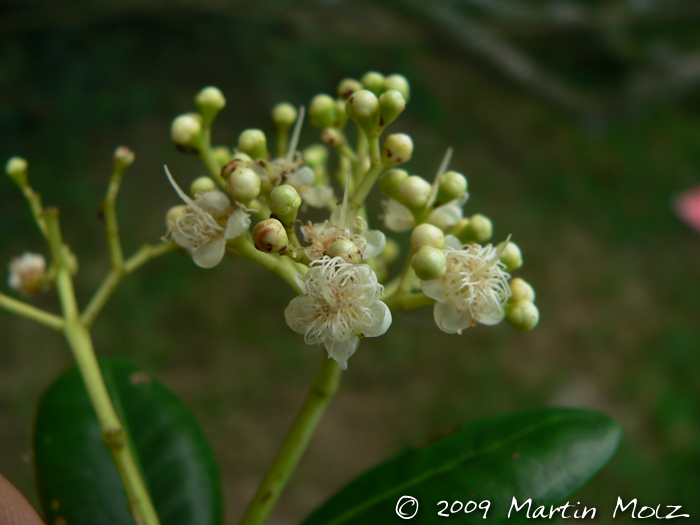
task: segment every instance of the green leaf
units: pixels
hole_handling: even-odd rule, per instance
[[[101,360],[100,365],[109,391],[121,420],[130,434],[162,525],[215,525],[222,523],[222,500],[219,476],[212,450],[193,415],[171,391],[132,364],[121,360]],[[129,512],[125,492],[110,454],[103,440],[97,418],[78,370],[74,367],[59,378],[47,392],[40,403],[35,430],[35,457],[40,496],[47,522],[81,525],[133,525]]]
[[[397,516],[397,504],[402,495],[418,499],[417,515],[409,522],[418,524],[443,523],[445,519],[437,514],[448,506],[444,514],[449,514],[453,502],[490,502],[486,521],[482,508],[466,514],[463,509],[452,516],[461,523],[529,523],[524,510],[507,517],[513,498],[520,504],[532,497],[531,518],[539,505],[556,505],[562,503],[605,465],[615,451],[621,435],[620,427],[606,415],[587,410],[547,408],[478,421],[468,424],[457,433],[421,447],[409,449],[358,477],[332,497],[304,521],[303,525],[381,525],[407,522]],[[415,506],[407,503],[402,510],[409,515],[415,511]],[[574,509],[570,509],[566,515],[571,517]]]

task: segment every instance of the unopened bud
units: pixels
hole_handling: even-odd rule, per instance
[[[166,225],[169,229],[176,225],[178,218],[188,213],[189,210],[187,205],[176,205],[178,206],[171,207],[166,214]]]
[[[431,246],[424,246],[415,253],[411,260],[411,265],[419,279],[424,280],[432,280],[440,278],[444,276],[446,272],[446,257],[444,251]]]
[[[379,96],[385,89],[385,77],[380,72],[371,71],[366,73],[362,76],[361,81],[365,89],[372,91],[375,95]]]
[[[356,91],[363,89],[362,83],[355,79],[350,78],[346,78],[341,81],[338,86],[337,91],[338,97],[344,100],[346,100]]]
[[[282,102],[274,106],[271,113],[273,122],[278,129],[283,130],[291,129],[296,121],[298,115],[298,111],[291,103]]]
[[[260,222],[256,225],[253,231],[253,239],[255,247],[260,251],[271,253],[283,253],[287,250],[289,243],[288,236],[284,227],[277,219],[268,219]]]
[[[243,204],[247,204],[254,199],[260,194],[261,186],[261,181],[257,174],[250,168],[240,166],[230,173],[227,182],[227,187],[230,195],[236,200]]]
[[[431,185],[424,179],[419,176],[414,175],[408,177],[399,185],[397,195],[397,200],[402,204],[412,210],[416,210],[424,208],[427,203],[431,193]]]
[[[224,146],[218,146],[213,148],[212,149],[212,154],[215,159],[219,165],[223,166],[224,165],[231,160],[231,151],[228,147]]]
[[[268,159],[268,154],[266,138],[264,132],[258,129],[246,129],[240,135],[238,141],[238,150],[248,155],[253,159]]]
[[[520,249],[516,243],[509,241],[500,256],[501,261],[506,265],[508,271],[511,272],[520,268],[523,264],[522,254]],[[504,243],[500,243],[496,247],[499,251]]]
[[[456,199],[462,198],[465,194],[467,190],[467,180],[464,175],[455,171],[448,171],[442,175],[439,179],[438,201],[442,203],[446,203]]]
[[[387,171],[382,174],[379,181],[381,191],[387,196],[396,199],[398,194],[398,187],[409,175],[407,171],[399,168],[395,168]]]
[[[403,75],[397,74],[394,74],[387,76],[384,83],[384,87],[386,90],[390,90],[394,89],[400,91],[403,97],[407,103],[410,98],[410,86],[407,80]]]
[[[539,312],[536,306],[531,301],[520,301],[513,304],[508,303],[505,307],[506,317],[505,316],[506,321],[514,327],[517,332],[523,332],[531,330],[538,324],[539,318]]]
[[[421,248],[425,246],[431,246],[438,249],[443,249],[445,245],[444,233],[437,227],[426,223],[424,223],[419,225],[412,231],[410,239],[410,249],[413,254]]]
[[[190,195],[194,198],[198,194],[203,194],[208,192],[213,191],[218,189],[216,182],[211,178],[207,176],[200,176],[193,181],[190,186]]]
[[[347,262],[353,264],[359,264],[362,260],[362,254],[359,248],[353,242],[346,238],[342,237],[338,239],[327,249],[326,254],[330,257],[340,257]]]
[[[119,172],[123,172],[131,166],[135,160],[135,156],[133,152],[128,147],[124,146],[120,146],[116,148],[113,156],[114,164],[114,169]]]
[[[325,166],[328,160],[329,154],[328,148],[324,145],[320,144],[313,144],[304,149],[302,153],[303,164],[313,169],[320,166]]]
[[[327,145],[336,148],[342,147],[345,143],[344,135],[340,130],[334,127],[330,127],[323,129],[321,135],[321,140]]]
[[[534,302],[535,298],[535,292],[531,285],[521,278],[514,278],[509,283],[512,294],[509,302],[513,304],[522,301]]]
[[[31,296],[47,288],[46,262],[43,255],[26,252],[21,257],[13,259],[9,266],[9,273],[8,286],[13,289],[18,291],[25,296]]]
[[[379,101],[376,95],[371,91],[365,89],[354,92],[347,101],[345,108],[347,115],[351,119],[363,130],[369,135],[373,133],[378,124],[379,114]]]
[[[224,108],[226,104],[226,100],[221,91],[217,88],[213,86],[209,86],[202,89],[195,97],[195,103],[202,117],[204,123],[209,126],[220,110]]]
[[[296,216],[299,208],[301,206],[302,200],[297,191],[293,186],[284,184],[274,188],[270,194],[268,203],[271,211],[285,226],[289,226],[296,220]]]
[[[413,141],[409,135],[401,133],[388,135],[383,144],[381,154],[383,165],[387,168],[399,165],[410,160],[413,150]]]
[[[254,164],[254,159],[247,154],[241,151],[237,151],[231,158],[232,161],[237,160],[243,163],[250,165]]]
[[[196,113],[189,113],[178,116],[174,119],[171,126],[171,138],[177,145],[197,147],[202,129],[202,117]]]
[[[487,217],[481,214],[474,214],[468,221],[465,227],[457,235],[462,243],[468,243],[475,242],[482,243],[487,241],[492,237],[493,227],[491,220]]]
[[[26,185],[28,169],[28,162],[23,158],[15,156],[9,159],[6,165],[6,174],[10,177],[20,186]]]
[[[346,110],[346,102],[340,99],[335,101],[335,128],[343,129],[346,123],[348,118]]]
[[[380,107],[379,125],[383,128],[395,120],[406,108],[406,102],[400,92],[392,89],[384,93],[379,97]]]
[[[326,94],[319,94],[314,97],[311,102],[309,108],[309,118],[311,125],[320,130],[334,126],[336,119],[336,104],[333,98]]]

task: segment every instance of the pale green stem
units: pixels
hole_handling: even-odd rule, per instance
[[[272,272],[278,275],[294,289],[297,293],[301,292],[294,278],[294,275],[298,273],[305,273],[306,266],[296,266],[292,260],[286,257],[274,254],[266,253],[257,250],[252,243],[246,236],[233,241],[232,247],[241,255],[251,259],[257,262]]]
[[[112,456],[125,489],[128,503],[136,525],[158,525],[159,521],[139,469],[138,464],[129,444],[129,440],[113,406],[104,382],[92,344],[88,328],[81,322],[74,292],[67,252],[62,240],[58,217],[58,209],[54,208],[45,211],[44,216],[47,227],[47,239],[51,248],[53,263],[57,270],[56,285],[60,297],[65,321],[64,332],[79,369],[98,419],[104,440]]]
[[[47,238],[47,228],[45,220],[43,216],[44,209],[42,203],[40,195],[33,190],[26,178],[23,182],[18,183],[19,187],[29,204],[32,215],[37,225],[45,238]]]
[[[369,144],[367,137],[367,135],[364,130],[358,127],[357,130],[358,134],[356,148],[356,158],[353,167],[353,173],[354,181],[356,186],[360,184],[365,174],[363,168],[365,156],[367,156]]]
[[[63,318],[50,313],[0,293],[0,308],[3,308],[12,313],[21,316],[58,331],[63,331],[65,324]]]
[[[313,381],[305,402],[286,437],[271,466],[264,478],[241,521],[241,525],[260,525],[264,523],[305,451],[312,436],[328,404],[338,390],[342,370],[338,364],[324,355],[322,364]]]
[[[115,170],[111,177],[103,207],[104,216],[106,227],[106,232],[111,261],[113,268],[122,268],[124,263],[123,254],[119,237],[118,225],[115,205],[122,178],[122,171]]]
[[[435,303],[435,300],[428,297],[423,293],[411,293],[399,292],[388,298],[383,301],[392,311],[401,310],[407,310],[423,306],[427,306]]]
[[[151,260],[167,253],[177,248],[176,244],[172,242],[164,242],[157,245],[144,245],[132,256],[124,262],[122,266],[118,268],[114,267],[110,271],[81,315],[81,322],[87,327],[91,326],[95,319],[124,277],[132,273],[142,265]]]
[[[206,125],[202,129],[198,151],[200,156],[211,176],[221,187],[226,188],[226,183],[221,174],[222,167],[217,160],[214,155],[211,148],[211,127]]]
[[[287,150],[289,145],[289,135],[290,127],[279,127],[276,131],[276,145],[277,157],[283,157],[287,154]]]
[[[350,201],[350,207],[356,210],[360,208],[364,203],[371,190],[384,168],[382,163],[379,142],[379,137],[376,135],[369,138],[370,167],[367,173],[364,177],[361,182],[352,193],[352,197]]]

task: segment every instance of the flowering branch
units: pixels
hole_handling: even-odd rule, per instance
[[[0,293],[0,307],[5,309],[10,312],[34,321],[38,323],[58,331],[63,331],[65,324],[64,320],[60,317],[10,297],[4,294]]]

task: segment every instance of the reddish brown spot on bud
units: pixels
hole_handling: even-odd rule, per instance
[[[383,126],[384,125],[384,121],[383,117],[380,117],[379,122],[380,126]]]
[[[386,151],[386,155],[389,159],[390,158],[393,156],[393,152],[389,149],[387,149]]]

